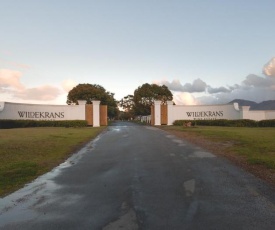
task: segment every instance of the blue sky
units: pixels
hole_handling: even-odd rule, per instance
[[[173,93],[176,104],[199,104],[226,103],[235,98],[259,101],[275,99],[275,74],[263,75],[263,68],[275,55],[275,41],[274,18],[275,2],[271,0],[237,0],[225,1],[211,0],[198,1],[174,0],[102,0],[98,1],[88,0],[23,0],[1,0],[0,15],[0,101],[36,103],[65,104],[68,90],[79,83],[101,84],[106,90],[115,93],[116,100],[133,93],[135,89],[145,83],[166,84]]]

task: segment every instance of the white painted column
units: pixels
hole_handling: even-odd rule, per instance
[[[154,101],[155,118],[155,124],[153,125],[161,125],[161,101]]]
[[[172,125],[174,121],[173,114],[173,101],[167,101],[167,114],[168,118],[167,125]]]
[[[93,127],[99,127],[100,125],[100,101],[92,101],[93,107]]]

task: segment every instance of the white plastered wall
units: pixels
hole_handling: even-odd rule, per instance
[[[241,107],[242,119],[248,119],[258,121],[267,119],[266,116],[266,112],[264,111],[249,110],[250,108],[250,106],[243,106]]]
[[[229,104],[211,105],[173,105],[172,101],[167,101],[168,111],[168,125],[172,125],[175,120],[198,120],[221,119],[233,120],[240,119],[248,119],[257,121],[262,120],[271,119],[275,119],[275,111],[271,110],[272,111],[251,111],[249,106],[243,106],[239,108],[238,103]],[[160,101],[155,101],[155,115],[156,119],[155,121],[155,125],[160,125]]]
[[[190,105],[186,106],[182,105],[168,105],[168,125],[170,125],[176,120],[188,120],[215,119],[241,119],[241,113],[236,104],[229,104],[227,105]]]
[[[0,119],[25,120],[85,120],[85,104],[77,105],[53,105],[31,104],[12,103],[8,102],[0,102]]]
[[[267,110],[266,112],[265,110],[265,115],[266,119],[275,119],[275,111],[273,110]]]

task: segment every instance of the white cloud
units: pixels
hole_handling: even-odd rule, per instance
[[[214,94],[224,92],[224,93],[229,92],[233,91],[232,90],[232,88],[230,89],[227,88],[222,86],[221,87],[217,87],[215,88],[214,86],[214,88],[210,86],[207,86],[207,92],[210,94]]]
[[[263,73],[267,76],[275,77],[275,57],[273,57],[263,68]]]
[[[26,100],[38,100],[47,101],[56,99],[61,93],[60,89],[54,86],[46,85],[42,86],[41,86],[33,88],[28,88],[24,90],[18,91],[14,94],[15,96],[15,97]]]
[[[180,92],[176,93],[174,93],[173,97],[173,101],[174,101],[176,105],[193,105],[198,104],[198,102],[192,94],[185,92],[178,93]]]
[[[36,87],[30,88],[25,87],[21,82],[22,73],[19,71],[12,70],[8,69],[0,69],[0,93],[6,98],[10,101],[24,100],[28,101],[32,100],[39,101],[48,101],[56,99],[61,93],[61,90],[57,87],[48,85],[44,85]],[[3,98],[0,99],[3,100]]]
[[[68,92],[78,84],[73,80],[69,79],[67,79],[63,81],[62,83],[62,87],[66,93],[67,92]]]
[[[170,82],[165,80],[157,82],[161,85],[166,85],[170,90],[180,92],[186,92],[191,93],[204,92],[206,89],[207,85],[205,82],[198,78],[193,81],[193,83],[187,83],[183,85],[182,85],[178,79],[173,80],[170,84]]]
[[[22,90],[25,88],[21,82],[20,83],[20,79],[22,75],[23,74],[19,71],[18,71],[7,69],[0,69],[0,90],[2,87],[2,89],[6,88],[4,89]]]
[[[235,99],[240,99],[249,100],[257,102],[260,102],[268,100],[275,100],[275,57],[271,61],[264,66],[264,70],[265,76],[260,76],[253,74],[248,75],[240,84],[236,84],[229,86],[224,86],[214,87],[210,85],[199,79],[194,80],[193,83],[187,83],[183,84],[177,79],[170,82],[165,80],[158,83],[166,85],[174,94],[174,100],[176,104],[218,104],[227,103]]]

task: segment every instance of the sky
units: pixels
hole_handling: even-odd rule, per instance
[[[191,105],[196,104],[220,104],[227,103],[234,99],[243,99],[258,102],[275,99],[275,0],[191,0],[46,0],[0,0],[0,101],[41,104],[65,104],[69,90],[80,83],[99,84],[114,95],[115,99],[119,100],[129,94],[133,94],[135,89],[146,83],[164,84],[172,91],[175,104]]]

